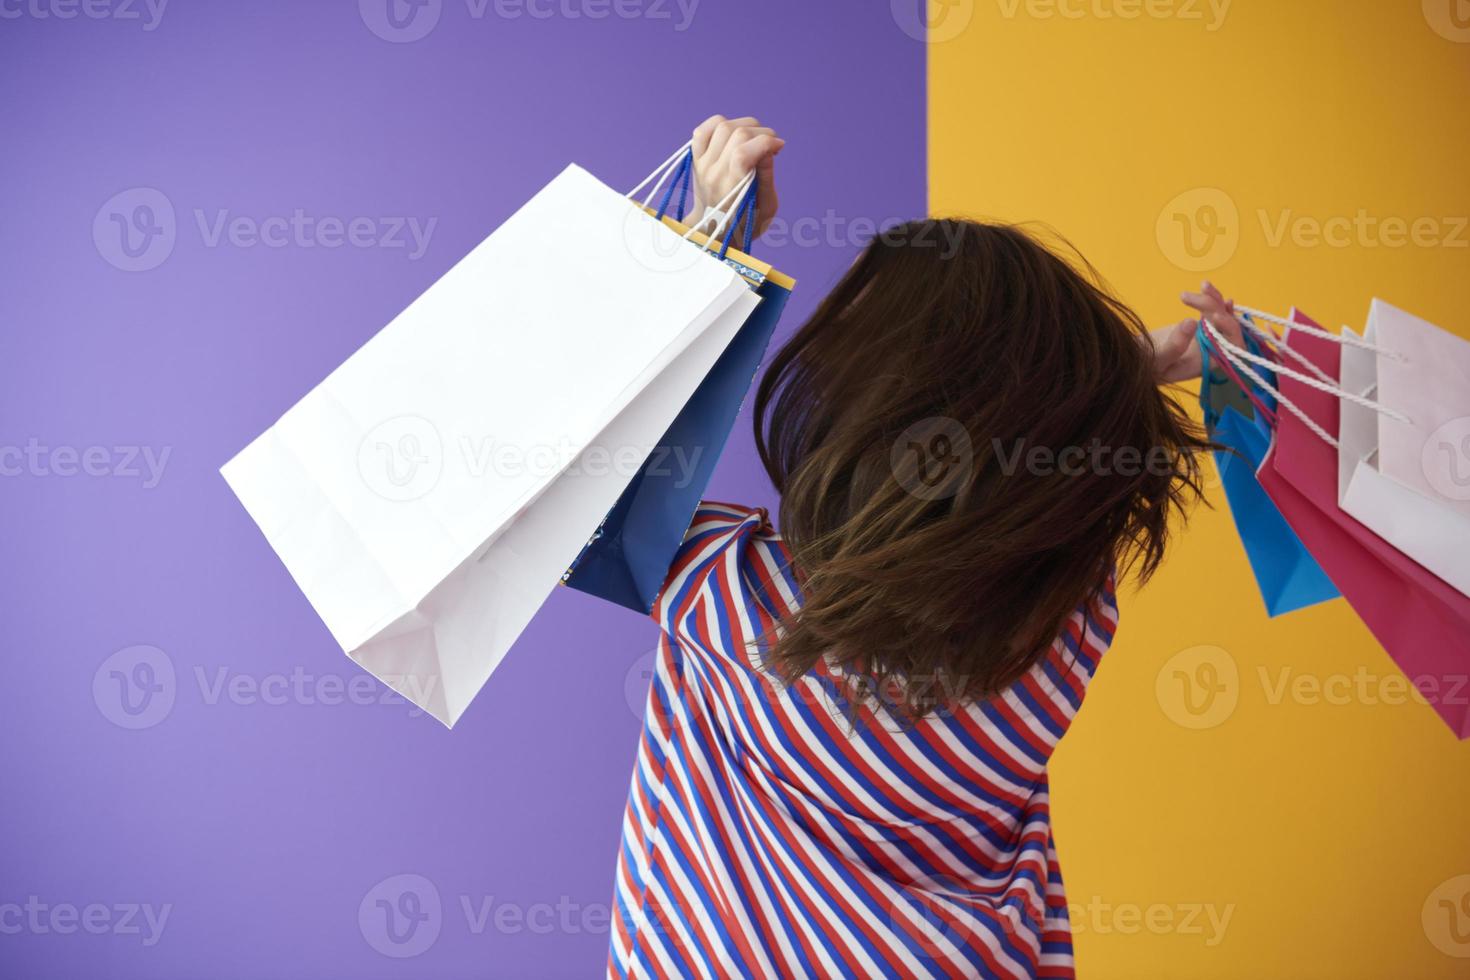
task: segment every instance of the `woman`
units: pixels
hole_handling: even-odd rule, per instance
[[[993,224],[914,222],[876,240],[768,367],[755,400],[758,451],[781,497],[779,537],[758,509],[708,503],[697,515],[653,612],[664,629],[624,823],[608,974],[617,977],[1066,977],[1074,974],[1066,905],[1049,819],[1047,764],[1116,628],[1115,570],[1133,568],[1145,580],[1163,557],[1170,518],[1198,492],[1197,452],[1208,443],[1159,384],[1197,377],[1201,368],[1193,318],[1150,335],[1127,307],[1021,230]],[[694,135],[699,200],[721,200],[751,168],[761,174],[757,232],[775,216],[774,161],[784,143],[755,120],[712,117]],[[1209,283],[1183,300],[1237,340],[1233,308]]]

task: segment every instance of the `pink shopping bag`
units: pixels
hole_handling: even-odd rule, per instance
[[[1283,406],[1274,443],[1258,472],[1259,481],[1293,529],[1398,666],[1460,739],[1470,738],[1470,600],[1400,552],[1339,508],[1337,451]],[[1281,394],[1327,433],[1338,432],[1338,397],[1284,375],[1279,379]],[[1334,379],[1340,377],[1340,346],[1300,331],[1290,331],[1285,343]],[[1318,327],[1309,317],[1294,311],[1292,322]]]

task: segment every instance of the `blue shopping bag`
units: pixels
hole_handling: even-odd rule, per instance
[[[1265,413],[1276,410],[1275,398],[1253,384],[1248,392],[1240,387],[1230,373],[1216,368],[1225,363],[1202,328],[1197,335],[1205,364],[1200,395],[1205,420],[1214,441],[1229,449],[1214,454],[1230,510],[1269,615],[1273,617],[1340,597],[1340,593],[1296,535],[1257,480],[1256,474],[1272,443],[1272,423]],[[1251,353],[1262,354],[1261,345],[1246,331],[1245,342]]]
[[[566,585],[646,614],[650,612],[696,511],[790,295],[789,286],[744,264],[729,248],[736,228],[748,217],[744,249],[748,255],[752,238],[757,188],[753,183],[735,215],[719,256],[747,276],[759,297],[759,304],[664,435],[660,443],[564,578]],[[657,216],[662,218],[679,186],[678,216],[682,219],[693,161],[687,156],[664,196]]]

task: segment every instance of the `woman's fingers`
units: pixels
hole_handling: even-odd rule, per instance
[[[710,162],[719,161],[727,145],[738,130],[749,127],[759,127],[758,120],[753,117],[743,117],[736,119],[725,119],[715,124],[710,138],[702,157]]]
[[[1239,345],[1243,343],[1242,329],[1235,315],[1233,301],[1225,298],[1213,284],[1204,282],[1199,292],[1186,292],[1181,295],[1181,300],[1187,305],[1196,310],[1233,344]]]
[[[1186,291],[1180,297],[1185,304],[1205,315],[1222,310],[1224,305],[1204,291],[1197,292]]]
[[[768,137],[775,138],[775,131],[769,127],[751,126],[743,126],[734,130],[727,145],[727,153],[733,153],[741,150],[751,142]]]
[[[732,144],[730,152],[732,167],[742,175],[753,170],[769,170],[773,163],[774,157],[784,145],[784,141],[780,140],[771,129],[750,130],[753,135],[738,138],[742,141]]]
[[[1188,318],[1174,325],[1155,332],[1153,336],[1158,360],[1166,364],[1172,363],[1185,354],[1194,340],[1197,321],[1192,318]]]
[[[760,179],[756,226],[757,233],[764,230],[776,214],[777,198],[774,183],[774,159],[785,144],[770,127],[763,127],[755,117],[728,118],[717,115],[709,118],[695,130],[692,142],[695,164],[697,196],[701,204],[711,206],[722,202],[747,174],[754,170]]]
[[[720,124],[726,121],[726,117],[717,114],[712,116],[694,130],[692,142],[692,149],[696,160],[702,157],[706,152],[717,128]]]
[[[1174,383],[1198,376],[1200,368],[1199,352],[1195,342],[1196,320],[1189,318],[1174,325],[1150,331],[1150,339],[1153,350],[1155,371],[1161,383]]]
[[[772,133],[760,136],[741,147],[741,169],[747,171],[754,168],[758,178],[756,208],[755,235],[762,235],[775,217],[779,206],[774,172],[775,159],[786,143]]]

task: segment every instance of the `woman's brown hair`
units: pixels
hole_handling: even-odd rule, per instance
[[[802,606],[766,653],[768,667],[790,682],[825,659],[865,692],[881,694],[910,716],[998,693],[1045,655],[1070,614],[1118,572],[1132,567],[1146,580],[1166,551],[1170,518],[1200,492],[1197,451],[1209,445],[1182,409],[1158,385],[1147,331],[1137,316],[1106,289],[1085,261],[1076,269],[1019,227],[930,219],[892,228],[874,241],[810,319],[777,354],[759,386],[755,405],[757,449],[781,497],[780,523],[802,591]]]

